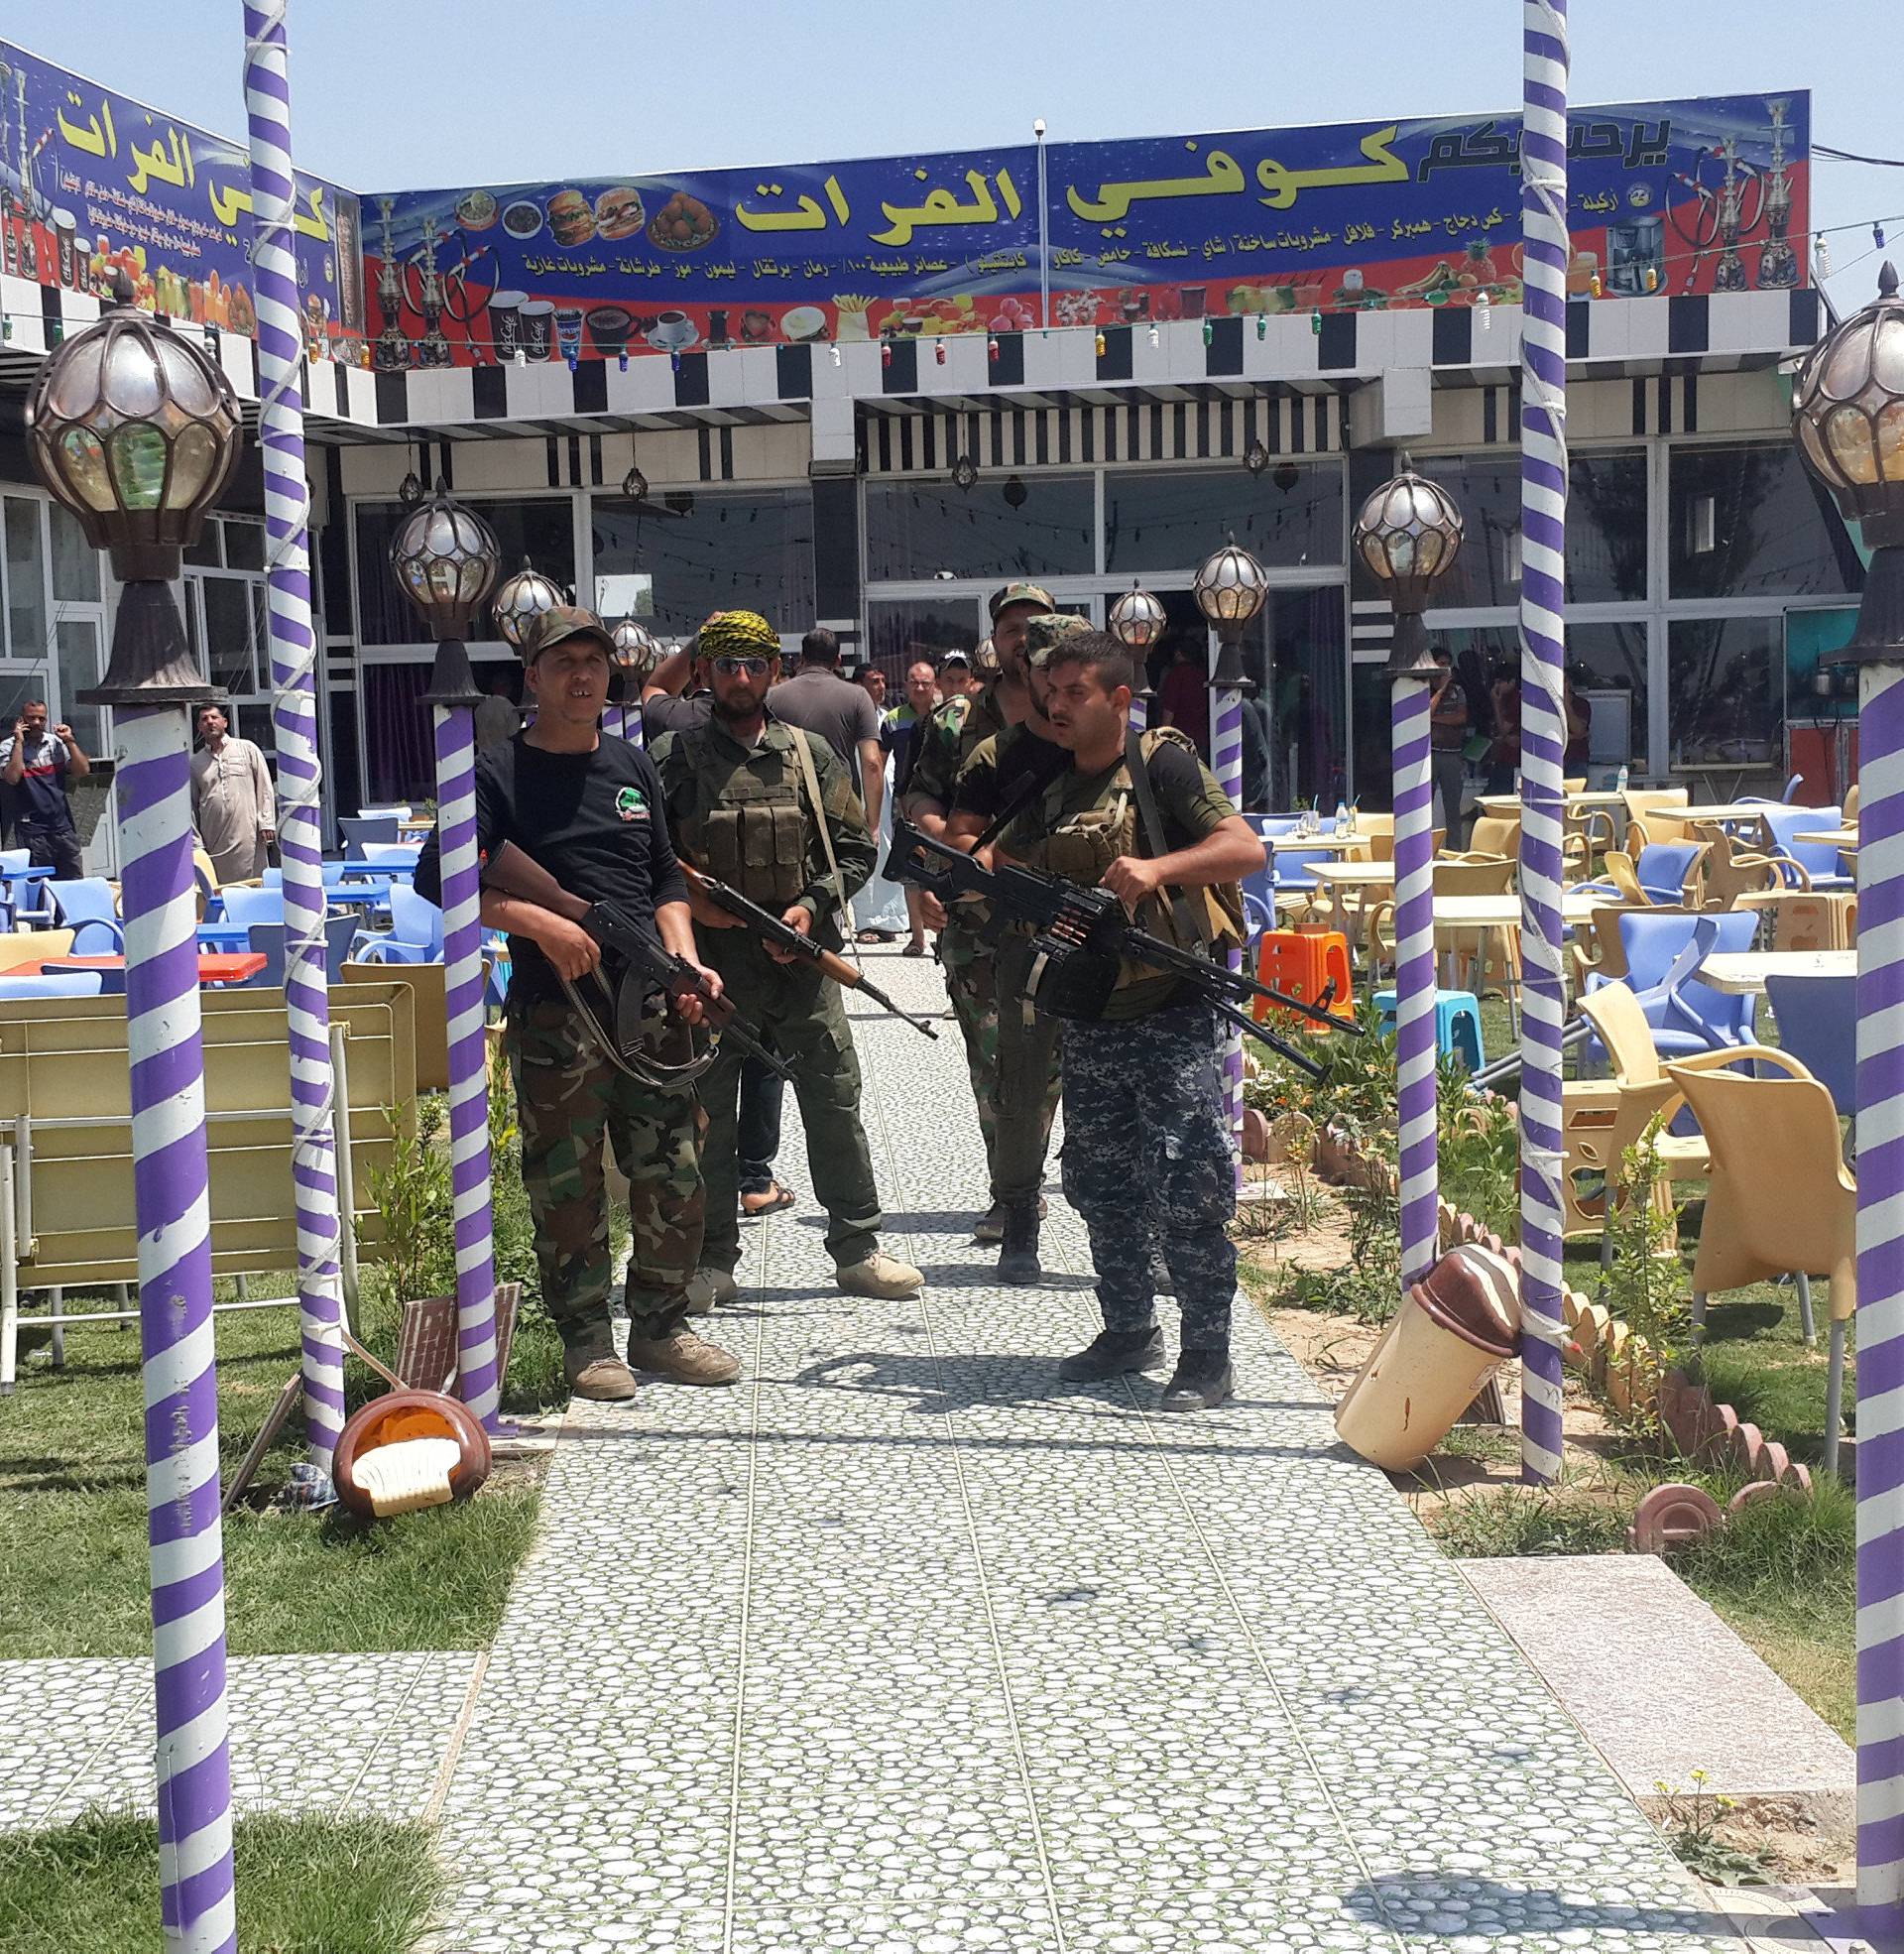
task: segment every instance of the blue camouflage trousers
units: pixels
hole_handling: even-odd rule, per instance
[[[1235,1211],[1236,1152],[1230,1127],[1221,1023],[1205,1005],[1192,1001],[1130,1020],[1065,1024],[1063,1191],[1087,1225],[1106,1328],[1134,1331],[1153,1323],[1152,1243],[1159,1247],[1182,1312],[1182,1348],[1228,1350],[1237,1256],[1227,1229]]]

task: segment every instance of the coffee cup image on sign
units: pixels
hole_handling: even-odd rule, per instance
[[[547,208],[549,226],[555,242],[562,246],[573,246],[586,242],[594,236],[596,227],[594,212],[587,198],[575,189],[563,189],[550,199]]]
[[[680,310],[663,310],[657,316],[654,325],[647,334],[650,343],[663,350],[678,350],[692,343],[697,336],[697,329],[692,319]]]
[[[617,305],[603,305],[590,308],[586,315],[588,334],[599,351],[610,358],[619,355],[627,346],[634,324],[634,317],[627,308]]]
[[[524,303],[519,313],[522,348],[531,359],[545,360],[551,356],[554,306],[551,301],[531,300]]]
[[[598,233],[603,239],[616,240],[635,235],[641,230],[646,220],[645,205],[639,192],[631,186],[621,185],[604,190],[595,198],[594,219]]]

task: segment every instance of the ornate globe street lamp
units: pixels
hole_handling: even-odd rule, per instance
[[[1904,1581],[1904,1413],[1887,1388],[1891,1360],[1904,1348],[1904,1281],[1889,1219],[1904,1192],[1904,1171],[1889,1141],[1904,1113],[1904,1043],[1895,1027],[1895,1001],[1904,978],[1904,953],[1891,922],[1904,896],[1904,309],[1893,265],[1882,266],[1876,300],[1838,325],[1809,355],[1794,384],[1794,433],[1805,462],[1873,550],[1854,636],[1840,657],[1858,668],[1860,708],[1857,988],[1858,1260],[1857,1531],[1859,1790],[1860,1823],[1857,1890],[1860,1933],[1882,1945],[1904,1932],[1904,1851],[1892,1842],[1885,1816],[1904,1795],[1904,1781],[1889,1735],[1904,1699],[1904,1648],[1885,1625],[1885,1609]],[[1836,1439],[1841,1407],[1832,1402],[1825,1410],[1828,1442]],[[1844,1325],[1833,1324],[1833,1358],[1843,1356]]]
[[[231,1908],[231,1812],[227,1749],[203,1734],[225,1728],[225,1640],[202,1049],[188,762],[191,706],[213,696],[191,653],[170,586],[236,466],[242,435],[238,403],[224,374],[194,343],[121,304],[63,344],[41,369],[27,398],[28,446],[38,473],[123,579],[105,681],[80,699],[113,707],[122,875],[134,1199],[138,1230],[157,1729],[157,1786],[165,1916],[193,1945],[212,1945]]]
[[[435,497],[413,512],[398,529],[389,552],[393,572],[437,644],[425,700],[433,711],[448,1027],[449,1116],[453,1218],[457,1244],[457,1390],[490,1432],[497,1432],[499,1397],[484,1013],[485,974],[481,955],[480,875],[474,789],[476,754],[474,709],[479,697],[462,636],[495,585],[500,552],[495,535],[481,519],[438,488]]]
[[[612,628],[615,673],[620,693],[620,735],[638,744],[644,743],[640,691],[661,657],[661,647],[634,617],[624,617]]]
[[[1114,601],[1106,617],[1110,632],[1134,656],[1138,683],[1133,693],[1130,724],[1140,731],[1146,726],[1149,709],[1155,695],[1147,679],[1147,657],[1160,641],[1169,621],[1160,600],[1133,582],[1132,588]]]
[[[549,578],[533,568],[530,559],[525,555],[521,568],[503,581],[498,588],[491,605],[491,618],[498,632],[512,648],[520,652],[525,633],[537,615],[567,601],[565,592]]]
[[[1433,782],[1431,769],[1430,686],[1436,674],[1422,619],[1434,582],[1452,566],[1462,543],[1463,517],[1446,492],[1405,467],[1403,472],[1371,493],[1359,514],[1352,539],[1355,555],[1381,587],[1395,613],[1395,640],[1388,668],[1391,683],[1391,757],[1394,822],[1396,990],[1402,1291],[1425,1277],[1437,1258],[1438,1142],[1433,894]],[[1459,807],[1448,810],[1451,824],[1459,817]]]

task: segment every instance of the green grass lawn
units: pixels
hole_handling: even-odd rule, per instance
[[[11,1657],[133,1655],[151,1649],[138,1328],[94,1324],[68,1332],[66,1370],[55,1373],[43,1348],[23,1361],[17,1393],[0,1404],[0,1648]],[[234,1654],[480,1648],[492,1638],[513,1575],[534,1535],[538,1496],[534,1476],[506,1467],[474,1501],[382,1523],[359,1522],[335,1510],[321,1516],[268,1511],[263,1504],[301,1452],[301,1418],[295,1415],[225,1529],[229,1644]],[[297,1313],[288,1309],[229,1312],[216,1317],[221,1465],[234,1469],[298,1360]],[[560,1352],[539,1308],[532,1308],[518,1331],[507,1404],[518,1410],[556,1401]],[[395,1350],[395,1312],[366,1297],[365,1342],[388,1360]],[[354,1359],[347,1367],[351,1404],[383,1389]],[[251,1293],[288,1293],[291,1280],[283,1274],[255,1277]]]
[[[239,1946],[248,1954],[405,1954],[426,1923],[441,1885],[423,1829],[374,1821],[253,1817],[237,1824],[234,1847]],[[162,1944],[157,1834],[154,1823],[118,1814],[95,1813],[58,1831],[0,1836],[0,1942],[9,1954],[130,1954]]]

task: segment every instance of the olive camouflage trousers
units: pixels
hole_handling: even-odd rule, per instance
[[[1055,1021],[1035,1015],[1022,1003],[1022,986],[1028,964],[1028,939],[1009,935],[997,948],[970,931],[947,929],[940,938],[947,991],[958,1021],[986,1152],[990,1201],[1005,1204],[1033,1199],[1042,1183],[1050,1133],[1062,1085],[1060,1028]]]
[[[685,1316],[685,1286],[699,1264],[705,1205],[697,1149],[704,1120],[693,1090],[663,1091],[633,1080],[611,1063],[582,1032],[566,1002],[550,1000],[510,1008],[508,1048],[522,1138],[524,1182],[529,1197],[544,1301],[568,1351],[613,1355],[609,1302],[612,1263],[603,1150],[607,1141],[629,1182],[633,1243],[625,1292],[634,1337],[666,1336]]]
[[[1237,1256],[1227,1228],[1235,1212],[1236,1154],[1229,1119],[1222,1025],[1206,1005],[1178,1004],[1132,1020],[1070,1024],[1066,1027],[1064,1191],[1087,1225],[1104,1322],[1112,1330],[1137,1330],[1153,1323],[1153,1252],[1159,1247],[1181,1309],[1183,1348],[1228,1349]]]

